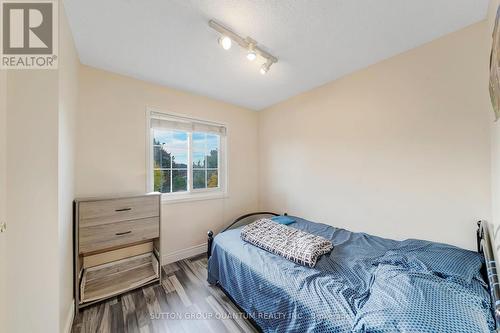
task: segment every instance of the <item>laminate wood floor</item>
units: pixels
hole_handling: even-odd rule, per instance
[[[190,333],[195,332],[258,332],[226,295],[217,287],[211,286],[206,282],[207,274],[207,260],[205,254],[195,257],[167,265],[163,267],[163,279],[161,285],[155,284],[115,297],[105,302],[83,309],[73,322],[72,332],[85,333],[104,332],[137,332],[141,333],[152,332]]]

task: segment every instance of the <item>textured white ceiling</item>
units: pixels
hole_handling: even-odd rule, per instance
[[[367,66],[484,19],[486,15],[489,0],[252,0],[66,0],[65,5],[81,61],[85,64],[156,83],[204,95],[252,109],[258,110]],[[212,17],[241,35],[253,37],[266,49],[280,59],[265,77],[259,73],[259,63],[246,60],[244,51],[237,46],[226,52],[217,43],[217,34],[206,24]]]

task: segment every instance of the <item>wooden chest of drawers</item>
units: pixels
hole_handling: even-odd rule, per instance
[[[147,284],[161,281],[161,267],[160,246],[161,242],[160,221],[160,194],[155,192],[150,194],[125,197],[80,199],[74,201],[74,247],[75,259],[74,270],[76,310],[86,306],[116,295]]]

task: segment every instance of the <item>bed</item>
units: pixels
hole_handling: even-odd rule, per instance
[[[485,223],[478,232],[478,243],[482,253],[461,249],[450,245],[414,239],[399,241],[381,238],[364,233],[358,233],[294,217],[295,222],[289,226],[330,239],[334,245],[332,252],[321,257],[313,269],[299,265],[240,240],[240,225],[273,213],[255,213],[243,216],[216,236],[209,232],[208,251],[208,282],[221,288],[252,320],[257,329],[264,332],[465,332],[490,332],[497,329],[491,293],[494,301],[499,289],[495,274],[487,274],[495,271],[493,259],[483,260],[487,253],[491,257],[491,248]],[[489,281],[495,288],[488,288]]]

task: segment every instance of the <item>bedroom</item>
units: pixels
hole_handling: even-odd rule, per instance
[[[479,304],[495,302],[495,288],[486,275],[484,246],[478,254],[476,233],[480,219],[487,225],[494,254],[500,241],[495,233],[500,217],[499,192],[500,130],[495,115],[495,74],[490,79],[490,57],[499,0],[397,1],[228,1],[118,1],[48,1],[52,18],[51,43],[46,43],[47,34],[35,29],[46,22],[45,7],[33,7],[25,40],[50,45],[51,53],[40,53],[40,69],[29,68],[18,53],[8,49],[25,41],[10,31],[20,27],[12,23],[27,8],[15,1],[2,0],[3,36],[0,82],[0,332],[160,332],[235,331],[418,332],[484,332],[495,327],[494,305],[476,309],[470,302],[461,308],[452,296],[432,297],[437,314],[424,325],[418,319],[429,315],[423,307],[415,317],[404,311],[419,305],[421,300],[405,297],[400,310],[381,296],[409,292],[378,283],[377,274],[389,274],[398,286],[418,272],[427,282],[456,287],[455,267],[468,285],[473,284]],[[251,216],[223,231],[241,216],[256,212],[278,213],[287,225],[273,222],[255,243],[280,230],[298,230],[330,240],[332,247],[315,262],[294,262],[289,253],[273,254],[241,238],[257,218],[271,218],[270,213]],[[446,315],[465,317],[464,323],[455,325]],[[409,290],[429,291],[418,283]],[[433,253],[437,258],[421,258],[422,253]],[[379,287],[380,298],[369,298]],[[373,318],[379,305],[382,316]]]

